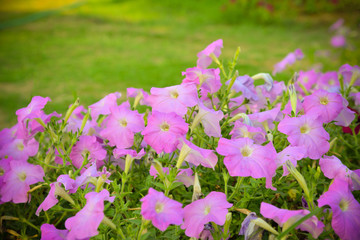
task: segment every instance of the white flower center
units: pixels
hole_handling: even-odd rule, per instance
[[[171,97],[176,99],[177,97],[178,99],[179,93],[176,91],[178,90],[174,90],[170,92],[170,95]]]
[[[204,215],[208,215],[211,209],[211,207],[210,206],[206,206],[204,210]]]
[[[128,123],[127,123],[126,119],[121,119],[119,122],[122,127],[126,127]]]
[[[241,149],[241,153],[243,157],[247,157],[251,156],[251,155],[253,151],[249,146],[245,146]]]
[[[305,134],[309,133],[311,129],[310,128],[307,124],[304,124],[304,125],[300,127],[300,132],[303,134]]]
[[[163,122],[160,126],[161,130],[164,131],[169,131],[170,126],[167,122]]]

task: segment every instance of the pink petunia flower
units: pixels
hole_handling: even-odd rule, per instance
[[[101,145],[97,140],[95,136],[90,136],[82,135],[84,136],[80,136],[79,140],[72,149],[70,156],[72,163],[76,168],[80,168],[82,165],[85,158],[85,155],[88,155],[88,158],[89,162],[99,162],[96,166],[100,166],[102,162],[105,158],[107,154],[107,150],[103,149]]]
[[[254,144],[254,140],[247,138],[233,139],[229,140],[224,138],[220,138],[216,151],[221,155],[225,156],[224,163],[229,172],[230,176],[240,176],[245,177],[250,176],[254,178],[266,178],[266,188],[276,189],[272,185],[272,178],[275,174],[277,166],[275,161],[276,159],[276,151],[273,145],[270,143],[264,146]]]
[[[246,75],[242,76],[240,76],[236,78],[234,83],[231,89],[235,91],[236,92],[242,92],[242,94],[245,98],[250,99],[255,101],[258,100],[258,97],[254,87],[254,81],[250,76]],[[229,80],[226,82],[227,86],[230,82],[230,80]]]
[[[34,165],[30,164],[25,161],[19,161],[13,160],[9,163],[10,165],[10,170],[5,173],[3,180],[5,183],[1,189],[0,188],[1,201],[6,202],[11,201],[15,203],[24,203],[30,200],[27,193],[30,189],[30,185],[40,182],[42,182],[45,175],[43,170],[40,165]]]
[[[104,121],[104,128],[100,131],[100,136],[108,140],[109,140],[109,145],[118,147],[119,148],[128,148],[132,146],[134,141],[134,134],[143,130],[144,128],[144,121],[142,115],[136,111],[132,111],[129,109],[130,107],[128,102],[125,102],[118,107],[113,107],[109,109],[111,113]]]
[[[142,89],[132,88],[127,88],[127,97],[130,98],[135,98],[135,102],[136,101],[140,101],[138,102],[142,105],[149,105],[149,103],[147,99],[149,95],[149,94]],[[137,97],[139,100],[136,99]]]
[[[233,205],[227,201],[226,196],[223,192],[216,192],[212,191],[204,199],[200,199],[195,201],[188,205],[184,209],[184,224],[180,227],[185,230],[185,234],[190,237],[198,238],[203,230],[206,223],[213,222],[218,225],[224,225],[226,220],[226,214],[228,213],[228,209]]]
[[[258,127],[248,126],[250,125],[245,124],[240,121],[235,121],[234,123],[234,127],[230,133],[232,139],[245,138],[249,138],[253,140],[257,144],[261,144],[265,142],[266,140],[265,135],[266,137],[266,134],[262,128]]]
[[[281,72],[285,70],[288,65],[293,65],[297,60],[301,60],[304,56],[303,52],[299,49],[294,50],[296,51],[290,53],[282,60],[274,66],[274,69],[272,75],[276,75],[279,72]]]
[[[186,114],[188,110],[187,107],[191,107],[195,106],[198,102],[198,95],[197,90],[195,84],[187,83],[183,84],[169,87],[161,88],[154,88],[154,87],[150,89],[151,95],[147,98],[153,110],[160,112],[167,113],[173,112],[178,114],[182,116]]]
[[[278,167],[279,166],[283,166],[283,176],[285,176],[289,174],[288,168],[286,166],[286,161],[289,160],[294,166],[295,168],[297,165],[297,161],[303,159],[306,155],[307,150],[303,147],[289,146],[282,151],[277,154],[277,159],[276,159]]]
[[[182,208],[182,203],[178,202],[167,197],[161,192],[156,191],[152,188],[149,188],[148,194],[140,200],[142,202],[141,209],[141,214],[144,219],[151,220],[153,225],[161,231],[165,231],[171,223],[172,224],[179,225],[183,223],[183,214],[184,210]]]
[[[193,121],[193,123],[191,127],[193,130],[200,121],[204,128],[204,132],[209,136],[216,137],[221,137],[221,129],[220,124],[219,122],[223,119],[224,115],[222,111],[221,110],[217,111],[213,109],[207,108],[203,103],[199,102],[198,107],[199,105],[199,111],[195,117]]]
[[[346,240],[352,240],[356,236],[360,236],[360,203],[355,199],[350,190],[347,182],[337,177],[330,186],[328,191],[321,195],[318,201],[319,208],[328,205],[332,210],[332,221],[331,225],[335,232],[341,239]]]
[[[96,121],[99,115],[106,115],[111,113],[110,109],[117,106],[117,99],[121,97],[121,94],[117,92],[113,93],[111,93],[109,94],[99,101],[89,106],[89,107],[91,110],[91,118]]]
[[[319,73],[315,72],[315,70],[311,70],[309,71],[301,71],[299,72],[299,76],[297,80],[297,82],[295,82],[296,89],[303,95],[305,94],[304,90],[301,88],[299,84],[302,84],[303,88],[304,86],[306,90],[309,91],[315,87],[319,77]]]
[[[86,205],[73,217],[68,218],[65,222],[65,226],[69,231],[67,238],[68,240],[89,238],[98,235],[98,231],[97,230],[99,226],[105,215],[103,214],[104,208],[104,201],[113,202],[115,197],[110,197],[108,191],[105,189],[98,193],[96,192],[91,192],[86,194],[85,197],[87,201]]]
[[[260,208],[260,212],[264,217],[269,218],[273,220],[281,226],[290,226],[301,218],[309,214],[311,212],[307,210],[292,210],[280,209],[268,203],[262,202]],[[306,220],[295,228],[300,230],[309,232],[316,239],[323,231],[324,225],[316,216],[312,216],[311,218]]]
[[[10,161],[12,161],[12,158],[10,157],[8,158],[2,158],[0,161],[0,188],[2,188],[5,183],[4,181],[5,175],[9,170],[10,172]]]
[[[315,116],[318,116],[320,120],[326,123],[333,121],[339,114],[343,108],[343,101],[341,95],[337,93],[330,93],[324,90],[319,89],[310,95],[305,97],[302,105],[306,114],[311,114]]]
[[[22,108],[16,111],[16,114],[18,118],[18,122],[21,122],[26,119],[30,119],[39,118],[42,112],[43,107],[44,108],[48,101],[51,101],[49,97],[44,98],[40,96],[34,96],[28,106],[24,108]]]
[[[356,65],[352,66],[348,64],[345,64],[340,67],[338,72],[342,75],[345,85],[348,86],[353,79],[354,82],[353,86],[360,86],[360,76],[359,71],[360,73],[360,67]],[[357,74],[358,75],[353,76],[355,75],[353,74]],[[355,78],[354,80],[353,77]]]
[[[201,148],[195,145],[191,142],[183,138],[178,146],[178,149],[183,149],[186,153],[184,154],[185,156],[184,160],[196,166],[201,165],[208,168],[214,168],[218,160],[218,159],[215,153],[211,150]]]
[[[5,144],[3,148],[0,151],[0,157],[2,157],[6,156],[14,158],[14,160],[26,161],[29,157],[35,156],[38,153],[39,143],[33,138],[27,141],[26,141],[22,139],[15,139],[7,144]]]
[[[197,85],[197,87],[201,89],[201,94],[204,95],[204,93],[210,93],[212,94],[216,92],[220,89],[221,85],[220,76],[220,69],[202,69],[198,67],[193,67],[195,68],[190,68],[186,69],[186,72],[182,72],[182,75],[185,75],[185,78],[182,83],[193,83]]]
[[[348,182],[352,190],[360,190],[360,176],[357,171],[353,171],[351,170],[347,167],[335,156],[325,156],[321,158],[320,157],[319,164],[322,171],[326,177],[332,179],[339,178],[343,180]]]
[[[204,69],[208,67],[212,62],[212,57],[211,59],[210,55],[213,54],[217,57],[219,57],[221,53],[221,48],[223,48],[223,40],[221,39],[219,39],[213,42],[209,45],[202,51],[197,54],[198,59],[197,62],[197,66],[200,68]]]
[[[336,35],[332,37],[330,41],[331,45],[336,48],[340,48],[346,46],[346,38],[342,35]]]
[[[329,141],[330,137],[323,127],[322,122],[317,119],[317,115],[310,114],[306,114],[299,117],[289,118],[291,117],[286,117],[279,123],[278,128],[279,131],[287,135],[288,135],[288,140],[292,146],[298,146],[306,148],[307,150],[306,156],[312,159],[318,159],[329,150],[330,146]]]
[[[179,138],[184,137],[188,130],[188,125],[183,118],[174,113],[164,113],[153,111],[148,120],[148,124],[144,130],[142,131],[142,135],[144,135],[144,141],[152,147],[159,155],[163,150],[165,153],[169,153],[175,150],[179,142]]]
[[[340,85],[338,77],[338,73],[335,71],[329,71],[331,72],[327,72],[320,75],[317,85],[315,87],[318,89],[324,89],[328,91],[328,92],[337,93],[338,93],[340,89]]]
[[[69,232],[68,230],[61,230],[57,229],[54,225],[45,223],[46,224],[42,224],[40,229],[41,231],[41,240],[66,240]]]

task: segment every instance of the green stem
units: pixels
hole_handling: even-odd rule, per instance
[[[238,177],[237,182],[235,186],[235,188],[232,194],[228,199],[228,201],[230,201],[238,191],[241,184],[244,178],[245,177]]]

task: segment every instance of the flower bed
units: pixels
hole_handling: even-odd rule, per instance
[[[358,201],[360,194],[359,145],[358,122],[360,74],[358,66],[343,65],[337,72],[318,73],[314,71],[295,73],[288,83],[274,81],[269,73],[260,73],[253,76],[239,75],[235,68],[240,52],[238,48],[232,61],[225,67],[219,58],[223,44],[220,38],[198,53],[197,67],[186,69],[183,82],[179,85],[162,88],[152,88],[149,94],[141,89],[127,88],[126,101],[119,103],[120,93],[112,93],[85,109],[77,99],[63,116],[57,113],[46,114],[43,110],[50,98],[34,97],[28,106],[16,112],[18,123],[10,129],[2,129],[0,136],[0,181],[2,236],[6,238],[79,239],[182,239],[189,237],[204,239],[239,239],[242,235],[246,239],[296,239],[329,238],[354,239],[360,235],[360,205]],[[305,56],[298,48],[275,66],[274,75]],[[218,68],[208,68],[212,64]]]

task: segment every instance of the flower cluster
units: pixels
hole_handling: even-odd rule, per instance
[[[120,102],[121,93],[112,93],[85,109],[76,99],[62,118],[58,113],[47,114],[42,110],[51,99],[35,96],[28,106],[17,111],[17,125],[0,131],[0,209],[4,214],[2,221],[6,222],[7,233],[19,237],[17,221],[28,226],[20,232],[26,237],[39,236],[43,239],[88,239],[100,234],[105,238],[130,239],[182,238],[186,236],[203,239],[220,239],[237,238],[239,233],[249,239],[276,235],[281,239],[294,235],[303,235],[308,238],[332,238],[335,234],[342,239],[354,239],[360,235],[360,209],[359,196],[360,184],[358,123],[360,74],[358,66],[343,65],[336,71],[322,73],[311,70],[298,72],[287,84],[274,80],[270,74],[240,75],[235,69],[240,52],[239,48],[227,70],[219,59],[224,42],[220,38],[198,53],[197,65],[183,72],[184,79],[180,85],[151,89],[149,93],[142,89],[128,88],[125,101]],[[275,66],[274,75],[305,56],[298,48]]]

